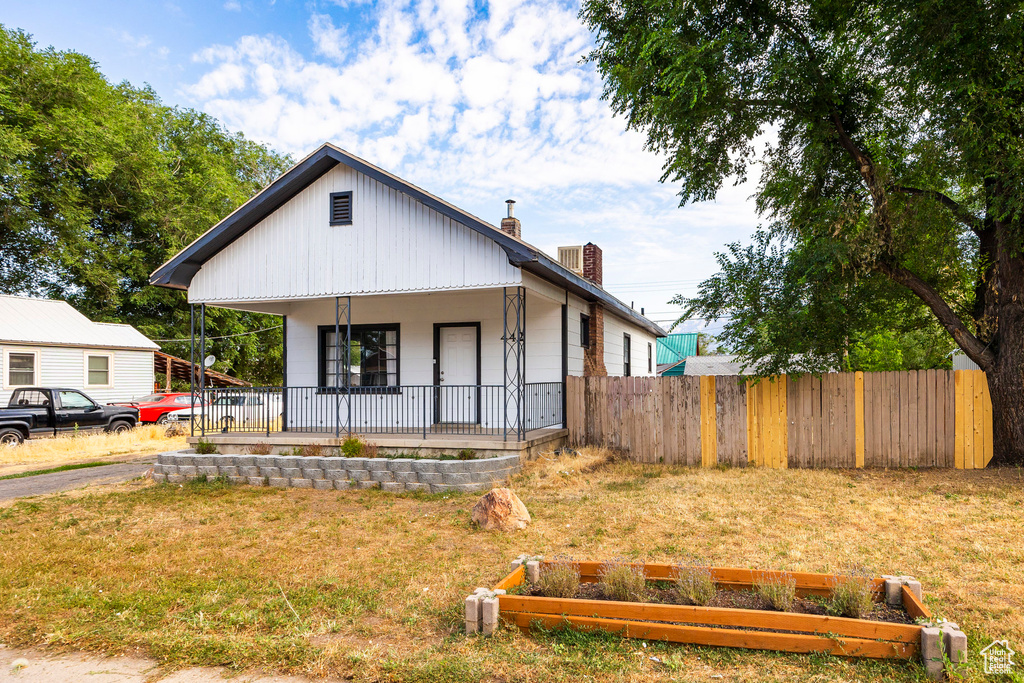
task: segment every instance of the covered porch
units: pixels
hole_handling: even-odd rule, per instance
[[[299,446],[309,442],[331,447],[356,434],[384,449],[466,449],[483,452],[527,449],[565,437],[565,377],[568,373],[567,303],[548,293],[519,286],[447,291],[324,297],[303,300],[210,302],[194,304],[192,357],[199,362],[210,351],[204,336],[206,307],[213,305],[280,315],[284,326],[284,386],[227,388],[193,387],[197,415],[192,421],[192,437],[243,448],[247,441]]]

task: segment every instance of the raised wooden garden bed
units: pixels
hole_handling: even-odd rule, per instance
[[[553,562],[524,563],[517,559],[514,570],[487,593],[497,605],[497,618],[527,632],[534,625],[550,628],[568,624],[584,630],[598,629],[633,638],[701,645],[773,650],[797,653],[826,653],[840,656],[908,660],[921,657],[925,626],[917,623],[931,618],[931,613],[904,579],[908,577],[872,579],[870,586],[881,614],[886,603],[893,609],[890,620],[855,619],[819,614],[786,612],[730,607],[707,607],[646,602],[618,602],[605,599],[556,598],[534,595],[527,578],[528,567],[535,577]],[[753,591],[756,582],[771,579],[796,581],[796,597],[827,596],[845,577],[826,574],[764,571],[713,567],[712,577],[719,591]],[[630,565],[641,570],[655,595],[658,582],[674,580],[675,568],[668,564],[647,563]],[[582,595],[596,595],[585,584],[598,583],[602,562],[572,562],[579,569]],[[478,588],[481,601],[485,597]]]

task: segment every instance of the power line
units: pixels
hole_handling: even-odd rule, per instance
[[[276,329],[282,328],[284,324],[248,332],[214,337],[206,337],[207,340],[212,340],[225,339],[246,336]],[[150,341],[159,342],[180,342],[191,341],[191,338],[182,338],[180,339],[156,339]]]

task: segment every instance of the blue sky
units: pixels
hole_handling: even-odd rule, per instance
[[[577,19],[578,3],[446,1],[362,3],[357,1],[235,0],[144,2],[0,2],[0,23],[29,31],[40,45],[75,50],[91,56],[110,80],[152,85],[166,103],[196,108],[214,115],[228,127],[299,159],[327,139],[496,224],[504,213],[506,198],[515,197],[525,239],[554,255],[557,246],[593,242],[604,249],[605,288],[664,324],[676,317],[667,302],[675,293],[692,294],[698,282],[716,271],[713,253],[731,241],[745,241],[756,226],[751,185],[725,187],[715,202],[679,208],[674,186],[659,183],[661,160],[643,149],[644,135],[628,130],[600,98],[602,82],[591,65],[581,63],[593,40]]]

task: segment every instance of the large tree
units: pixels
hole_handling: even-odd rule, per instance
[[[240,136],[227,133],[214,119],[191,110],[165,107],[150,89],[109,83],[91,60],[79,53],[37,49],[27,34],[0,28],[0,292],[63,298],[94,320],[131,323],[152,338],[173,355],[187,355],[189,334],[189,313],[184,294],[147,285],[151,272],[285,169],[288,160]],[[281,330],[248,335],[242,333],[280,325],[275,317],[219,309],[210,311],[207,328],[211,336],[243,335],[213,341],[212,351],[220,359],[216,368],[259,383],[280,382]]]
[[[756,205],[769,222],[765,236],[787,255],[783,274],[799,279],[801,263],[830,273],[825,305],[841,316],[843,297],[866,280],[880,280],[917,298],[963,351],[986,371],[994,407],[994,464],[1024,464],[1024,137],[1024,7],[1018,0],[981,2],[967,0],[826,0],[815,2],[776,0],[586,0],[581,14],[598,38],[592,57],[607,80],[607,96],[632,127],[647,131],[648,147],[667,156],[664,179],[680,183],[682,202],[712,199],[727,178],[744,178],[754,159],[761,163]],[[709,311],[746,305],[740,300],[727,300],[724,308],[708,297]],[[752,355],[765,356],[768,350],[762,345]]]

